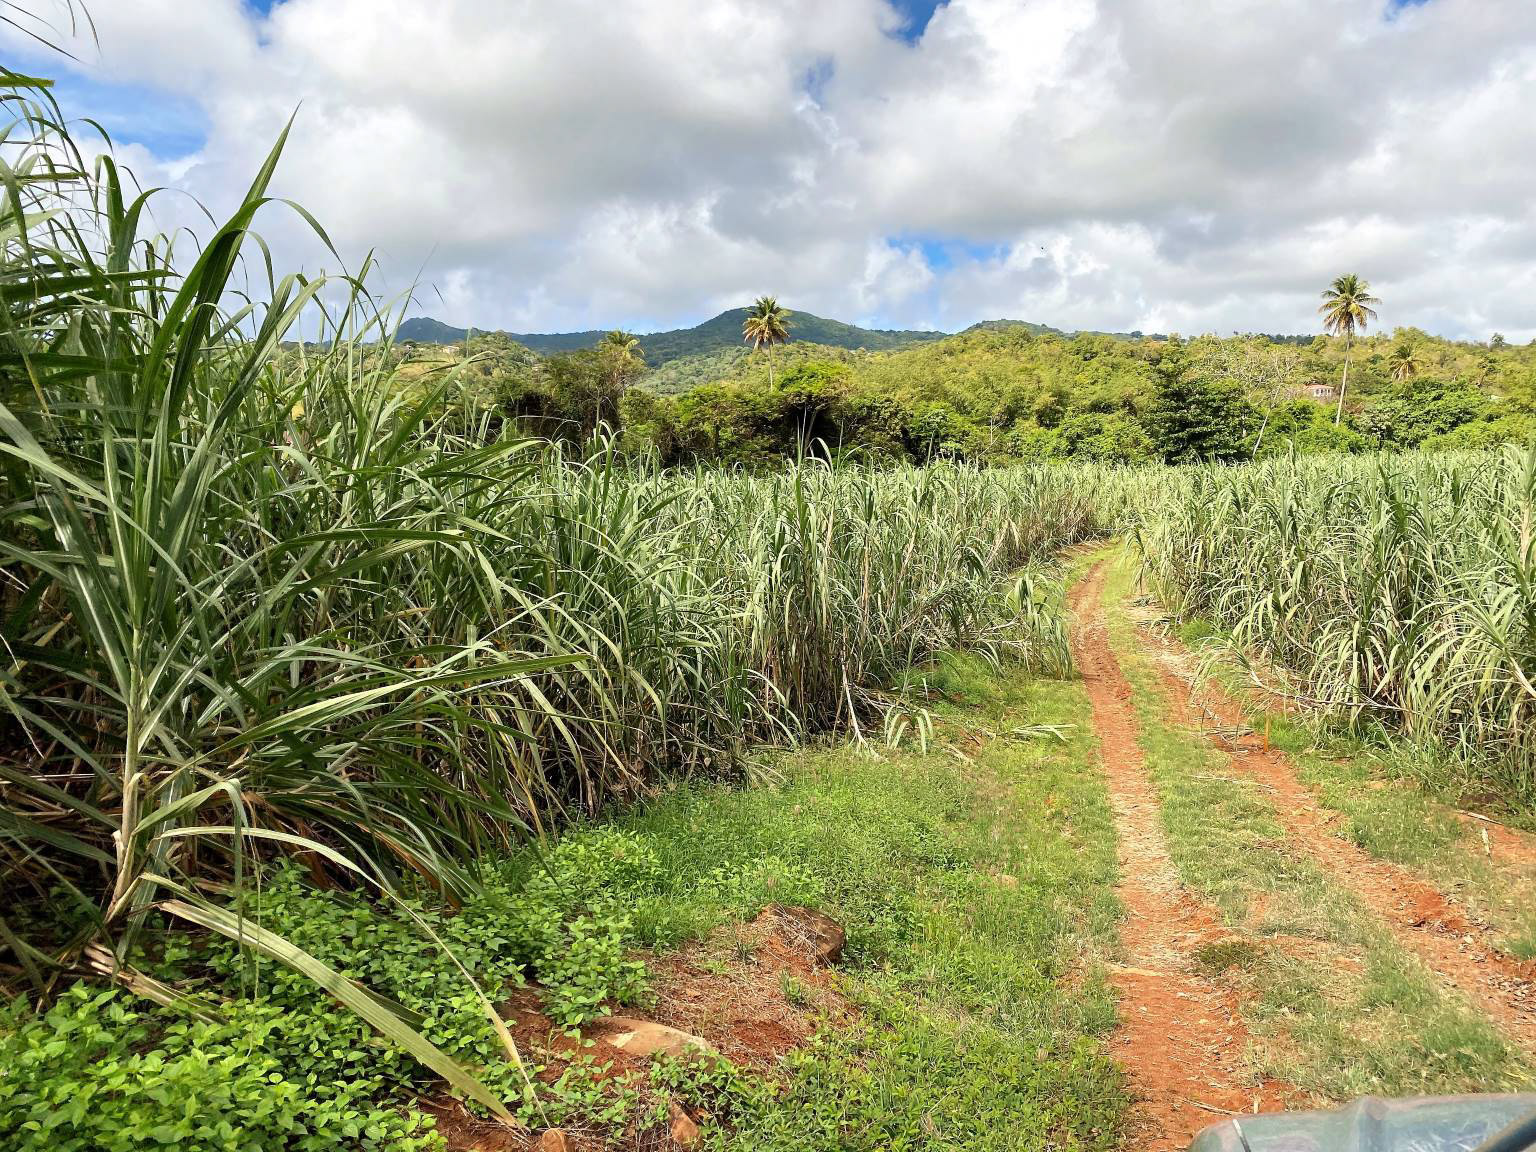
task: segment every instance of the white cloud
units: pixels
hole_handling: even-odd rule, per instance
[[[879,317],[893,308],[907,303],[934,284],[935,276],[921,249],[914,245],[901,246],[886,240],[878,240],[870,243],[866,253],[862,280],[857,285],[855,294],[859,317]]]
[[[352,264],[377,249],[395,291],[422,274],[421,309],[455,322],[530,328],[688,323],[758,292],[773,291],[794,307],[881,323],[953,327],[1000,315],[1094,328],[1312,330],[1317,290],[1342,270],[1367,275],[1386,302],[1383,320],[1482,338],[1495,326],[1517,340],[1536,336],[1530,292],[1536,260],[1536,31],[1527,0],[1436,0],[1392,14],[1378,0],[950,0],[914,46],[889,35],[901,20],[885,0],[638,0],[620,7],[597,0],[284,0],[263,20],[237,0],[95,0],[99,45],[75,44],[96,84],[144,85],[196,103],[208,123],[207,143],[192,157],[134,155],[141,177],[173,183],[219,211],[231,205],[290,114],[300,107],[276,189],[314,211]],[[274,213],[263,225],[284,257],[329,267],[296,218]],[[167,202],[162,219],[189,221],[185,205]]]

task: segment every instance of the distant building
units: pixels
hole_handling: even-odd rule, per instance
[[[1323,383],[1314,383],[1303,386],[1302,394],[1316,401],[1323,402],[1335,400],[1337,396],[1336,391],[1331,384]]]

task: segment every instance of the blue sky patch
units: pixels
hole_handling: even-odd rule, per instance
[[[161,158],[178,158],[200,150],[206,141],[208,126],[206,118],[195,101],[146,86],[101,83],[76,74],[63,73],[55,79],[54,92],[65,115],[71,118],[88,117],[101,125],[117,145],[138,144]]]
[[[896,235],[888,238],[888,242],[900,248],[909,248],[915,246],[921,251],[929,267],[936,272],[943,272],[958,266],[987,261],[998,256],[1004,246],[994,243],[979,243],[955,237],[924,235]]]
[[[806,71],[803,83],[805,91],[817,105],[825,105],[825,89],[835,73],[835,61],[832,56],[826,55],[818,58]]]
[[[945,5],[948,0],[892,0],[893,7],[904,17],[904,23],[897,33],[898,37],[908,43],[916,43],[922,36],[937,9]]]

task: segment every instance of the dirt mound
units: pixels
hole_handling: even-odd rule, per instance
[[[843,931],[835,921],[809,910],[772,905],[750,923],[733,925],[699,944],[647,961],[657,1002],[651,1016],[660,1022],[706,1038],[731,1061],[763,1071],[810,1037],[820,1021],[846,1018],[849,1009],[836,992],[834,975],[827,968],[828,959],[841,954]]]
[[[790,958],[797,957],[815,966],[831,966],[839,962],[846,944],[846,933],[840,924],[827,915],[805,907],[771,904],[753,922],[756,928],[765,934],[764,947],[776,948]]]
[[[706,940],[660,956],[644,955],[654,999],[643,1017],[616,1015],[595,1021],[582,1038],[567,1035],[544,1013],[537,987],[518,988],[498,1007],[526,1061],[542,1067],[535,1079],[553,1084],[578,1055],[585,1054],[608,1066],[606,1077],[644,1076],[654,1054],[679,1055],[702,1047],[769,1076],[787,1053],[806,1042],[821,1023],[847,1019],[851,1010],[839,995],[829,966],[840,957],[845,938],[841,925],[811,909],[772,905],[751,922],[730,925]],[[699,1139],[692,1117],[674,1107],[666,1131],[629,1132],[615,1142],[615,1135],[562,1129],[543,1132],[515,1132],[471,1115],[456,1100],[425,1101],[421,1107],[434,1116],[451,1152],[586,1152],[615,1147],[655,1149],[688,1147]]]

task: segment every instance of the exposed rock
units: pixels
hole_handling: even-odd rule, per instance
[[[535,1152],[567,1152],[568,1148],[567,1136],[562,1129],[548,1129],[541,1134],[535,1145]]]
[[[709,1042],[698,1036],[654,1022],[634,1018],[613,1016],[592,1021],[586,1028],[586,1036],[599,1039],[619,1050],[637,1056],[653,1056],[664,1055],[676,1058],[691,1052],[700,1053],[712,1053],[716,1050]]]
[[[825,966],[835,964],[841,958],[846,942],[846,934],[841,925],[825,914],[805,907],[774,904],[766,908],[757,919],[757,924],[772,934],[791,952],[805,957],[813,964]]]
[[[670,1104],[669,1116],[670,1122],[670,1134],[673,1142],[683,1149],[695,1148],[700,1142],[700,1132],[695,1122],[674,1099]]]

